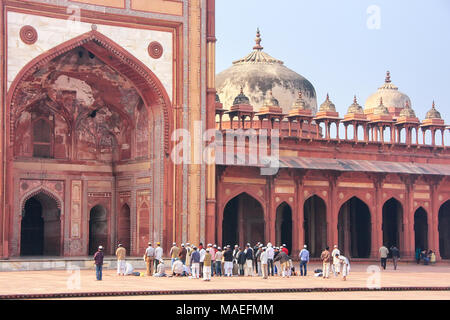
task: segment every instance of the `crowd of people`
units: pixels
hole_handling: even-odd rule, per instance
[[[175,242],[169,251],[170,266],[166,266],[163,257],[163,249],[158,241],[155,248],[150,242],[146,249],[143,258],[146,263],[146,276],[165,277],[188,277],[195,279],[203,278],[204,281],[210,281],[213,276],[224,277],[240,276],[245,277],[258,276],[265,279],[276,276],[282,277],[301,276],[307,276],[307,266],[310,259],[310,254],[306,244],[298,254],[299,262],[298,273],[285,243],[278,247],[274,246],[269,242],[266,246],[259,242],[254,247],[249,243],[243,248],[236,244],[233,248],[229,245],[223,248],[214,244],[209,244],[205,246],[201,243],[197,246],[188,243],[178,246]],[[335,244],[334,249],[331,253],[328,247],[324,249],[321,255],[322,269],[315,270],[314,275],[329,279],[331,270],[336,278],[340,273],[345,281],[350,269],[349,259],[343,256]],[[125,262],[126,250],[120,243],[116,251],[117,263],[117,272],[119,276],[128,275]],[[94,257],[96,268],[97,280],[101,280],[102,276],[103,254],[103,249],[101,245]]]
[[[424,265],[428,265],[436,263],[436,257],[435,253],[431,250],[421,249],[422,248],[417,248],[415,253],[415,257],[417,264],[420,264],[421,262],[422,261]]]

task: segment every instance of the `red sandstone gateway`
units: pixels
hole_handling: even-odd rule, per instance
[[[445,124],[434,101],[424,121],[417,118],[409,97],[393,85],[389,71],[383,84],[361,107],[355,97],[343,118],[328,95],[318,109],[316,91],[310,82],[264,51],[260,30],[252,51],[215,78],[215,0],[174,1],[168,0],[134,1],[107,0],[103,5],[76,2],[80,16],[75,16],[55,0],[40,1],[0,0],[3,53],[1,81],[3,90],[1,94],[0,138],[0,255],[2,259],[35,256],[81,257],[91,255],[100,244],[110,256],[120,242],[132,256],[142,257],[148,242],[161,242],[166,254],[171,243],[216,243],[222,246],[260,242],[286,245],[293,258],[306,243],[312,257],[319,257],[323,247],[336,245],[350,258],[378,258],[378,247],[396,245],[403,259],[412,259],[417,248],[434,250],[438,259],[450,259],[450,152],[444,141]],[[225,143],[216,146],[216,163],[172,163],[170,155],[178,139],[171,139],[176,129],[186,129],[197,144],[198,128],[215,129]],[[265,145],[269,149],[264,154],[276,158],[277,168],[271,176],[261,174],[268,160],[260,157],[257,163],[249,164],[247,159]],[[229,129],[241,129],[236,140],[225,140]],[[257,150],[252,148],[251,139],[256,134]],[[274,147],[273,136],[279,136],[279,145]]]

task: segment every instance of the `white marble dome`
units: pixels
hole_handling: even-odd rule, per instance
[[[317,111],[317,102],[315,89],[309,81],[297,73],[286,67],[283,62],[272,57],[263,51],[259,30],[257,32],[256,43],[251,53],[242,59],[235,61],[231,67],[216,75],[216,89],[225,110],[230,109],[236,96],[238,95],[242,87],[244,91],[255,111],[258,111],[264,104],[264,102],[270,90],[272,91],[273,97],[277,99],[284,113],[288,113],[291,107],[297,99],[300,90],[308,109],[312,109],[314,113]]]
[[[377,108],[380,104],[380,98],[383,102],[383,105],[387,108],[404,108],[407,103],[411,106],[411,101],[409,97],[405,94],[399,91],[397,86],[392,83],[390,77],[390,73],[391,72],[387,71],[385,82],[375,93],[368,97],[365,103],[365,110],[371,110]]]

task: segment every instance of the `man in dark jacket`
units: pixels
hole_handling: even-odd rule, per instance
[[[182,262],[184,266],[186,262],[187,249],[186,249],[184,244],[182,244],[181,247],[181,249],[179,253],[179,258],[181,262]]]
[[[246,250],[245,249],[246,263],[245,272],[246,276],[253,276],[253,261],[254,257],[253,250],[250,245],[250,243],[247,243]]]
[[[227,246],[226,250],[223,255],[224,257],[224,270],[225,276],[230,277],[232,276],[233,270],[233,252],[229,244]]]
[[[400,254],[399,255],[399,250],[395,245],[390,248],[390,252],[392,256],[394,266],[394,270],[398,269],[397,268],[397,264]]]
[[[242,276],[244,275],[244,266],[246,262],[246,255],[243,250],[239,247],[238,251],[236,255],[237,260],[239,267],[239,275]]]
[[[281,270],[277,271],[279,272],[278,275],[282,274],[282,277],[288,276],[289,277],[287,272],[288,270],[289,260],[289,256],[283,251],[279,251],[279,252],[275,258],[274,257],[274,262],[275,262],[279,261]]]
[[[103,247],[99,245],[98,250],[94,255],[94,259],[96,268],[96,277],[98,281],[102,280],[102,268],[104,255],[103,252]]]

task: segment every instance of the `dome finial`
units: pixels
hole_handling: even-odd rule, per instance
[[[435,102],[433,99],[432,105],[432,109],[435,109]]]
[[[256,33],[256,37],[255,41],[256,45],[252,48],[255,50],[262,50],[263,48],[260,44],[262,40],[260,35],[260,31],[258,26]]]
[[[380,106],[383,105],[383,99],[384,98],[380,97]]]
[[[357,104],[357,99],[355,94],[354,97],[354,101],[353,99],[354,104]]]
[[[390,75],[390,71],[387,71],[386,74],[385,83],[391,83]]]

